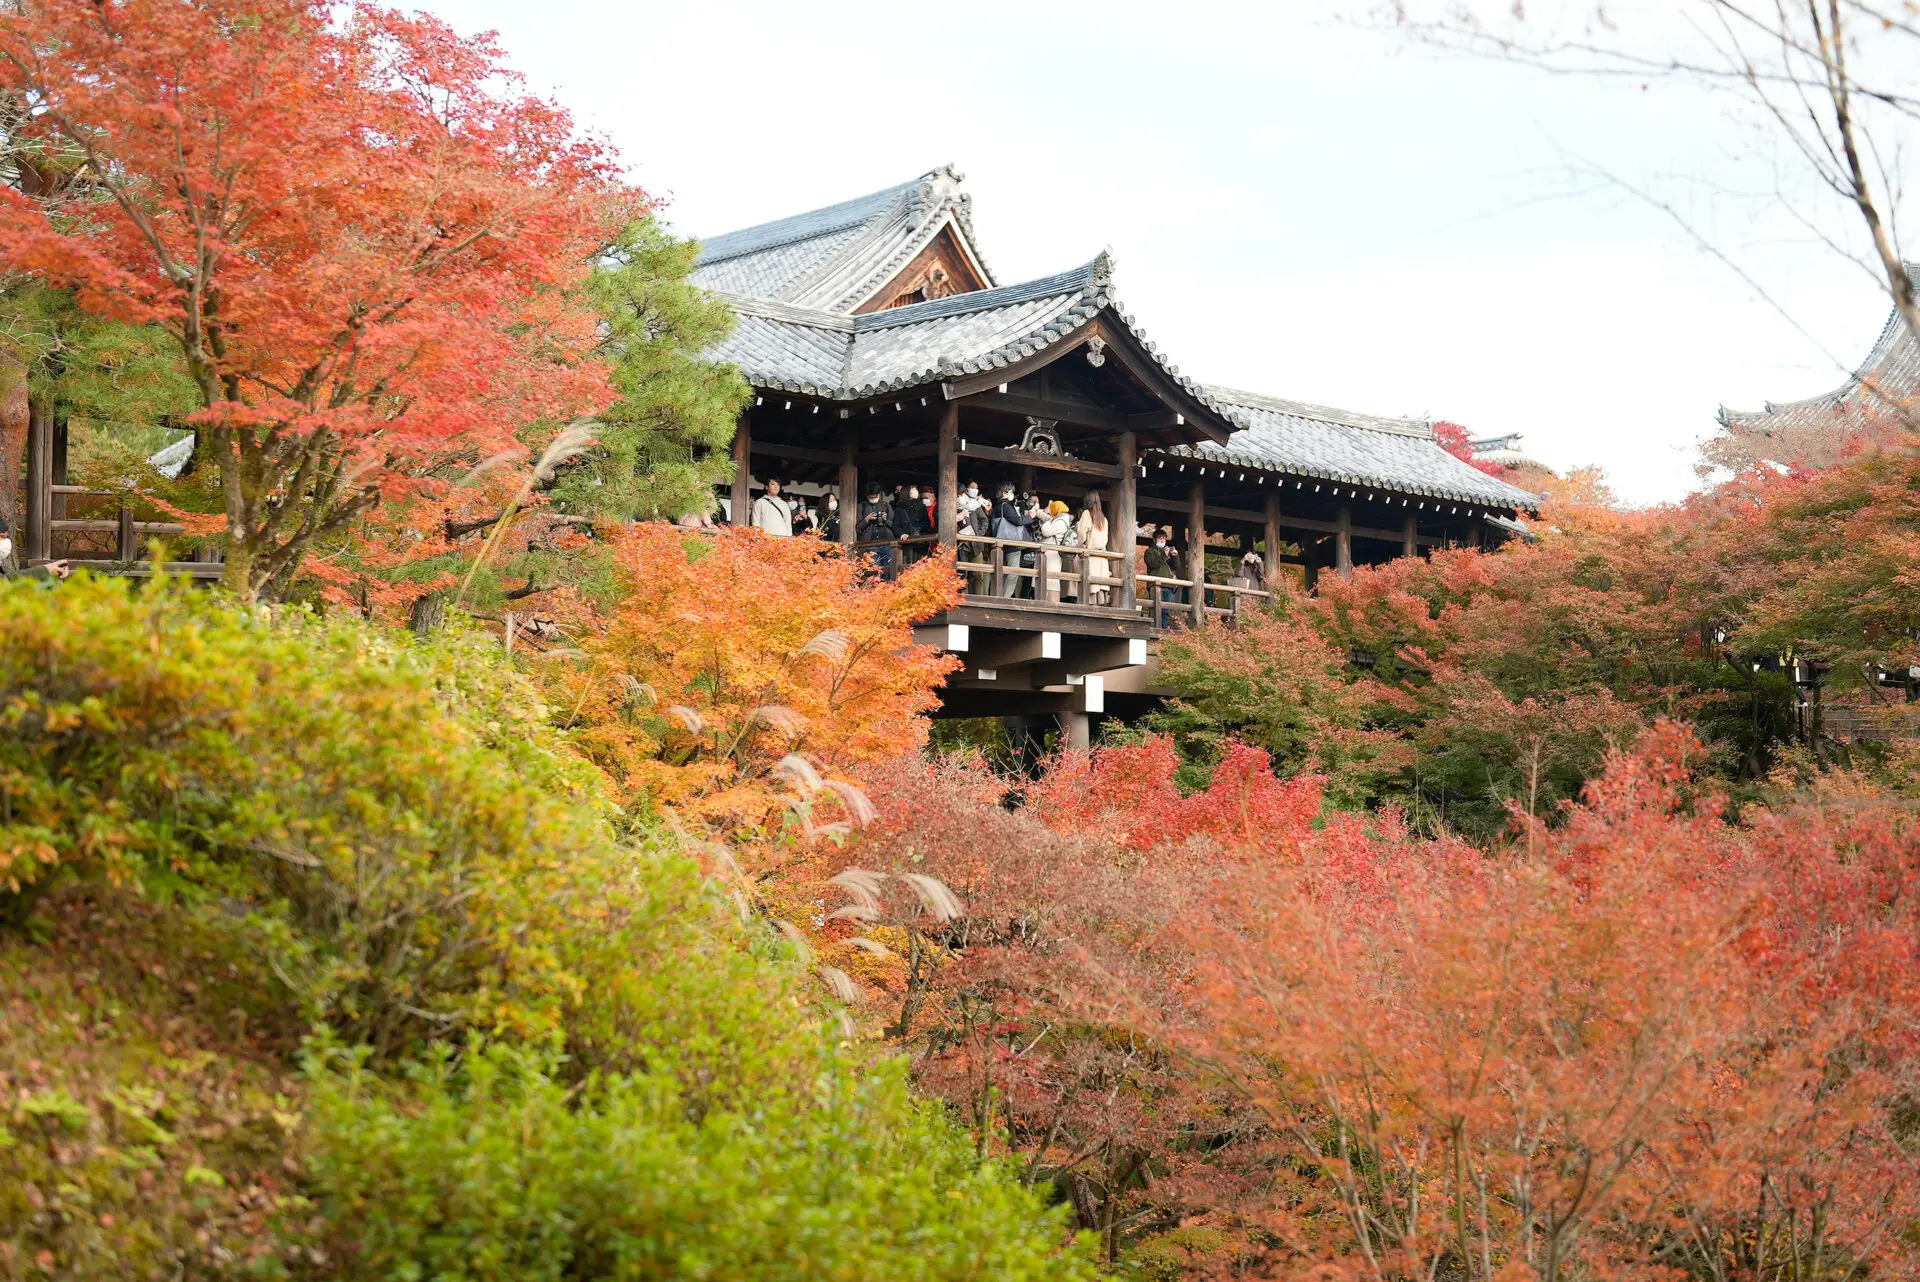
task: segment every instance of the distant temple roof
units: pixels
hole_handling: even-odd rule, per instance
[[[974,243],[967,196],[950,166],[870,196],[704,240],[692,282],[724,296],[739,316],[737,328],[709,355],[737,366],[752,385],[830,400],[852,401],[1009,367],[1073,336],[1097,318],[1124,331],[1192,399],[1237,429],[1223,445],[1204,440],[1176,447],[1175,452],[1226,464],[1510,509],[1533,509],[1538,497],[1487,475],[1443,450],[1427,421],[1382,418],[1200,384],[1185,375],[1151,341],[1112,296],[1112,260],[1105,252],[1080,268],[1024,283],[996,287]],[[926,280],[951,293],[889,292]]]
[[[1727,428],[1751,434],[1773,435],[1820,428],[1838,437],[1850,437],[1920,394],[1920,347],[1895,308],[1865,360],[1841,387],[1823,395],[1785,403],[1767,402],[1763,410],[1743,411],[1721,408],[1717,420]],[[1920,276],[1920,264],[1909,263],[1908,271]]]
[[[1519,447],[1522,433],[1509,433],[1504,436],[1471,440],[1469,444],[1473,457],[1478,460],[1513,468],[1533,468],[1551,472],[1547,465],[1528,455]]]

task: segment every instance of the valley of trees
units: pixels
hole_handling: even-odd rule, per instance
[[[286,0],[14,0],[0,5],[0,435],[12,525],[28,414],[71,424],[73,475],[226,552],[219,586],[95,575],[0,580],[0,1278],[588,1279],[1679,1279],[1813,1282],[1920,1277],[1920,441],[1903,407],[1819,466],[1754,467],[1673,506],[1623,511],[1592,476],[1555,484],[1525,540],[1369,567],[1159,643],[1172,699],[1084,751],[1021,760],[989,728],[929,720],[953,660],[912,637],[960,588],[939,556],[883,583],[821,539],[673,524],[723,482],[745,383],[699,357],[732,319],[685,280],[697,252],[558,105],[526,94],[495,47],[420,16]],[[147,459],[191,430],[194,450],[176,477]]]

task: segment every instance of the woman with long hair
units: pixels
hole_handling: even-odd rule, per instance
[[[1096,490],[1087,493],[1083,510],[1077,522],[1078,543],[1082,548],[1097,551],[1111,551],[1109,524],[1104,511],[1102,494]],[[1109,558],[1089,555],[1089,604],[1107,606],[1112,604],[1111,583],[1114,577]]]

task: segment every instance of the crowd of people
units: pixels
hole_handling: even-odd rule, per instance
[[[1001,483],[990,498],[976,481],[969,481],[956,497],[955,520],[959,564],[971,594],[1104,606],[1113,604],[1121,557],[1145,540],[1144,570],[1148,578],[1180,581],[1153,585],[1163,627],[1190,609],[1191,553],[1175,544],[1172,525],[1139,525],[1132,540],[1114,538],[1100,491],[1088,491],[1076,516],[1069,504]],[[906,483],[887,489],[870,480],[852,514],[852,540],[887,578],[931,554],[938,525],[935,487]],[[841,540],[843,515],[838,495],[827,491],[818,502],[787,494],[781,482],[771,478],[752,505],[747,523],[775,538],[814,533],[829,541]],[[1265,589],[1265,565],[1259,554],[1248,551],[1227,587]]]

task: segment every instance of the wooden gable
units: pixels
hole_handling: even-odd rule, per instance
[[[988,288],[988,284],[949,223],[898,273],[875,291],[871,297],[856,310],[856,314],[880,311],[957,294],[970,293]]]

